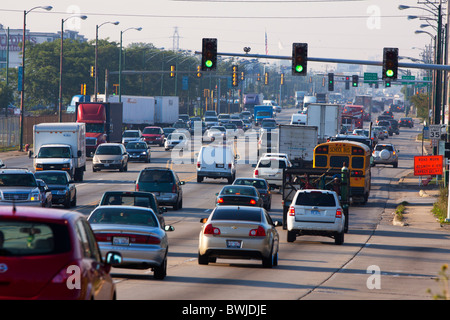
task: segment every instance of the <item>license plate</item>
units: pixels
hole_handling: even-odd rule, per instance
[[[105,167],[109,167],[109,163],[105,163],[104,165]]]
[[[227,240],[227,248],[241,248],[241,242],[242,244],[241,240]]]
[[[216,164],[216,167],[219,168],[224,168],[224,165],[222,164]]]
[[[129,245],[129,238],[127,237],[113,237],[113,245]]]
[[[320,211],[318,210],[311,210],[311,215],[320,215]]]

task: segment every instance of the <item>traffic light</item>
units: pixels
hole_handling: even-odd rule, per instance
[[[353,75],[352,78],[352,87],[358,87],[358,75]]]
[[[245,80],[245,75],[243,70],[241,73],[241,75],[240,80],[243,81]]]
[[[334,73],[328,73],[328,91],[334,91]]]
[[[383,51],[383,61],[382,76],[383,80],[390,79],[397,79],[398,65],[398,48],[384,48]]]
[[[280,78],[281,76],[280,81],[280,85],[284,85],[284,73],[281,73]]]
[[[202,41],[202,63],[201,67],[202,71],[209,71],[214,70],[216,69],[217,59],[217,39],[215,38],[203,38]]]
[[[237,87],[239,82],[238,71],[238,67],[237,65],[233,65],[232,68],[232,85],[233,87]]]
[[[268,85],[269,81],[269,76],[268,72],[265,72],[264,77],[264,84],[267,85]]]
[[[94,66],[91,66],[90,69],[90,77],[95,77],[95,70]]]
[[[175,77],[175,65],[171,65],[170,68],[170,76],[171,78]]]
[[[305,76],[307,73],[307,51],[308,47],[307,43],[293,43],[292,56],[292,74],[294,75],[298,75]]]
[[[345,89],[348,90],[349,90],[350,86],[350,80],[349,76],[346,76],[345,79]]]
[[[197,71],[196,76],[199,78],[203,77],[202,76],[201,70],[201,66],[197,66]]]
[[[385,82],[385,87],[387,88],[391,87],[391,83],[390,79],[386,79]]]

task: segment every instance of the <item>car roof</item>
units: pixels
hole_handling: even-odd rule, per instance
[[[23,218],[29,220],[34,220],[32,219],[41,220],[47,220],[52,221],[61,220],[72,220],[78,217],[84,217],[84,215],[80,213],[75,211],[71,211],[60,209],[54,208],[52,209],[37,207],[19,206],[21,205],[15,207],[15,213],[12,206],[0,206],[0,217],[12,217]]]
[[[114,143],[110,142],[112,143],[105,143],[99,144],[99,146],[97,147],[104,146],[120,146],[123,144],[119,143]]]
[[[218,211],[225,210],[223,211],[230,210],[242,210],[260,212],[262,211],[262,208],[260,207],[244,206],[240,206],[228,205],[226,206],[219,206],[215,207],[214,211]]]
[[[129,195],[144,197],[154,197],[154,194],[149,192],[135,191],[108,191],[104,192],[103,196],[110,195],[124,195],[131,196]]]

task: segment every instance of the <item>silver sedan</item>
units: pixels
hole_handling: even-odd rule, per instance
[[[163,279],[166,275],[168,247],[168,240],[166,232],[175,230],[172,226],[166,226],[163,230],[158,219],[151,208],[131,206],[125,206],[107,205],[105,206],[98,206],[90,215],[88,220],[91,225],[93,230],[102,255],[106,255],[107,252],[112,251],[119,252],[123,258],[121,264],[115,267],[123,268],[138,269],[145,269],[152,268],[154,272],[154,279]]]
[[[203,226],[199,236],[199,243],[198,264],[205,265],[211,262],[215,262],[217,258],[246,259],[261,259],[263,267],[270,268],[278,264],[279,235],[275,227],[282,224],[278,221],[273,221],[265,209],[259,207],[237,206],[220,206],[215,208],[208,219],[202,219]]]

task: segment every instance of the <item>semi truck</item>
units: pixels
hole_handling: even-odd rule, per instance
[[[142,129],[146,126],[155,125],[155,98],[146,96],[137,96],[121,95],[121,101],[123,105],[123,119],[122,119],[124,127],[136,129]],[[119,103],[119,95],[114,95],[108,97],[108,102],[113,103]]]
[[[279,131],[278,138],[278,152],[287,154],[290,161],[296,167],[312,167],[313,163],[313,152],[318,143],[318,129],[316,126],[294,125],[290,125],[280,124],[278,130]]]
[[[243,110],[245,110],[250,111],[253,115],[254,111],[254,107],[257,105],[262,105],[263,103],[263,94],[261,93],[246,93],[248,94],[244,94],[244,99]]]
[[[84,173],[86,169],[86,127],[84,123],[41,123],[33,126],[33,159],[35,171],[50,170],[60,170],[67,171],[75,181],[82,181]]]
[[[327,138],[332,137],[339,133],[341,129],[341,110],[340,105],[334,104],[327,104],[313,103],[309,105],[307,111],[307,126],[316,126],[318,129],[318,143],[326,142]]]
[[[162,126],[168,126],[174,124],[178,120],[179,112],[179,96],[155,96],[155,110],[156,114],[155,119],[155,123]]]
[[[94,153],[98,145],[107,142],[121,142],[122,135],[123,115],[123,103],[103,102],[93,102],[89,103],[76,103],[76,122],[86,124],[86,154],[89,156]]]
[[[298,108],[303,108],[304,96],[305,98],[306,92],[304,91],[295,91],[295,107]]]

